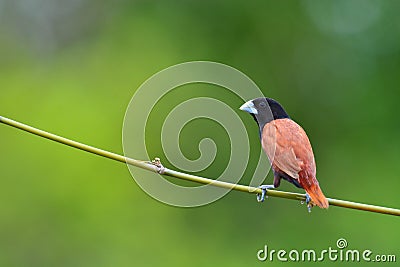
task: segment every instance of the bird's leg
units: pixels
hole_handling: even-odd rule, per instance
[[[307,201],[305,201],[307,205],[308,210],[309,214],[311,212],[311,208],[314,206],[312,202],[312,200],[308,193],[305,194],[306,200]]]
[[[273,185],[262,185],[257,188],[259,188],[263,191],[262,192],[261,194],[257,194],[257,201],[259,202],[263,202],[268,196],[267,197],[266,193],[268,189],[273,189],[276,187]]]

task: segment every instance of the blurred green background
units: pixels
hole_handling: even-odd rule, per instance
[[[2,115],[81,142],[122,154],[121,135],[125,110],[136,89],[153,74],[171,65],[192,60],[209,60],[228,64],[242,71],[255,81],[265,94],[280,101],[291,116],[305,128],[313,145],[318,168],[318,178],[327,196],[399,208],[400,126],[398,116],[400,92],[400,32],[399,1],[180,1],[0,0],[0,106]],[[141,191],[125,165],[36,137],[4,125],[0,125],[0,266],[229,266],[284,265],[277,261],[261,263],[255,253],[265,245],[272,249],[326,249],[335,246],[337,238],[346,238],[350,249],[369,249],[378,254],[396,254],[399,258],[399,221],[396,217],[332,207],[327,211],[316,209],[310,214],[297,202],[270,197],[264,204],[257,203],[254,195],[232,192],[217,202],[198,208],[176,208],[158,202]],[[216,163],[202,174],[217,177],[230,153],[225,131],[211,122],[199,120],[188,125],[181,134],[184,154],[195,159],[198,155],[197,142],[205,136],[214,137],[219,145]],[[199,85],[193,94],[220,98],[235,109],[241,104],[239,100],[222,91]],[[249,130],[254,132],[253,145],[258,145],[257,127],[250,116],[240,113]],[[147,144],[154,155],[163,156],[158,140]],[[188,91],[176,91],[176,99],[190,99]],[[252,163],[240,183],[246,184],[251,177]],[[325,260],[321,265],[354,265]],[[281,190],[299,191],[285,182]],[[396,266],[395,262],[381,265]]]

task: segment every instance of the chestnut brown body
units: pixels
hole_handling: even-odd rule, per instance
[[[308,138],[304,130],[293,120],[286,118],[274,120],[266,124],[263,129],[261,138],[262,146],[272,166],[274,173],[274,186],[278,188],[281,178],[285,179],[299,187],[304,188],[315,204],[322,208],[328,208],[328,202],[321,190],[318,182],[316,178],[316,166],[312,147]]]

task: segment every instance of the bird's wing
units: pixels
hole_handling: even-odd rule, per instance
[[[275,120],[265,125],[262,135],[262,145],[272,165],[276,167],[291,177],[299,180],[299,173],[304,166],[303,161],[303,157],[307,156],[311,147],[308,139],[303,129],[290,119],[282,119],[280,120]],[[313,163],[313,155],[311,149],[312,161]]]
[[[292,178],[299,179],[299,172],[301,171],[301,167],[300,166],[302,162],[296,156],[292,148],[287,149],[283,149],[278,144],[277,148],[278,147],[277,151],[275,155],[274,161],[273,161],[276,166],[285,173],[292,177]]]
[[[262,134],[262,144],[264,149],[274,168],[285,173],[291,177],[298,180],[299,184],[303,187],[310,196],[313,202],[322,208],[329,208],[329,203],[320,188],[316,176],[316,168],[314,156],[310,142],[304,130],[296,123],[289,119],[279,119],[266,124],[264,127]]]

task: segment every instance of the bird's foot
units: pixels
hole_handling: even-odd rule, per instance
[[[267,194],[266,193],[268,189],[273,189],[275,188],[274,185],[262,185],[257,188],[259,188],[263,191],[262,192],[260,195],[258,192],[257,196],[257,200],[258,202],[262,202],[267,198],[268,198]]]
[[[312,208],[315,204],[313,203],[311,198],[307,192],[305,195],[306,200],[305,198],[305,202],[307,204],[307,208],[309,213],[310,213]],[[303,201],[302,201],[301,202],[303,205],[304,203]]]

